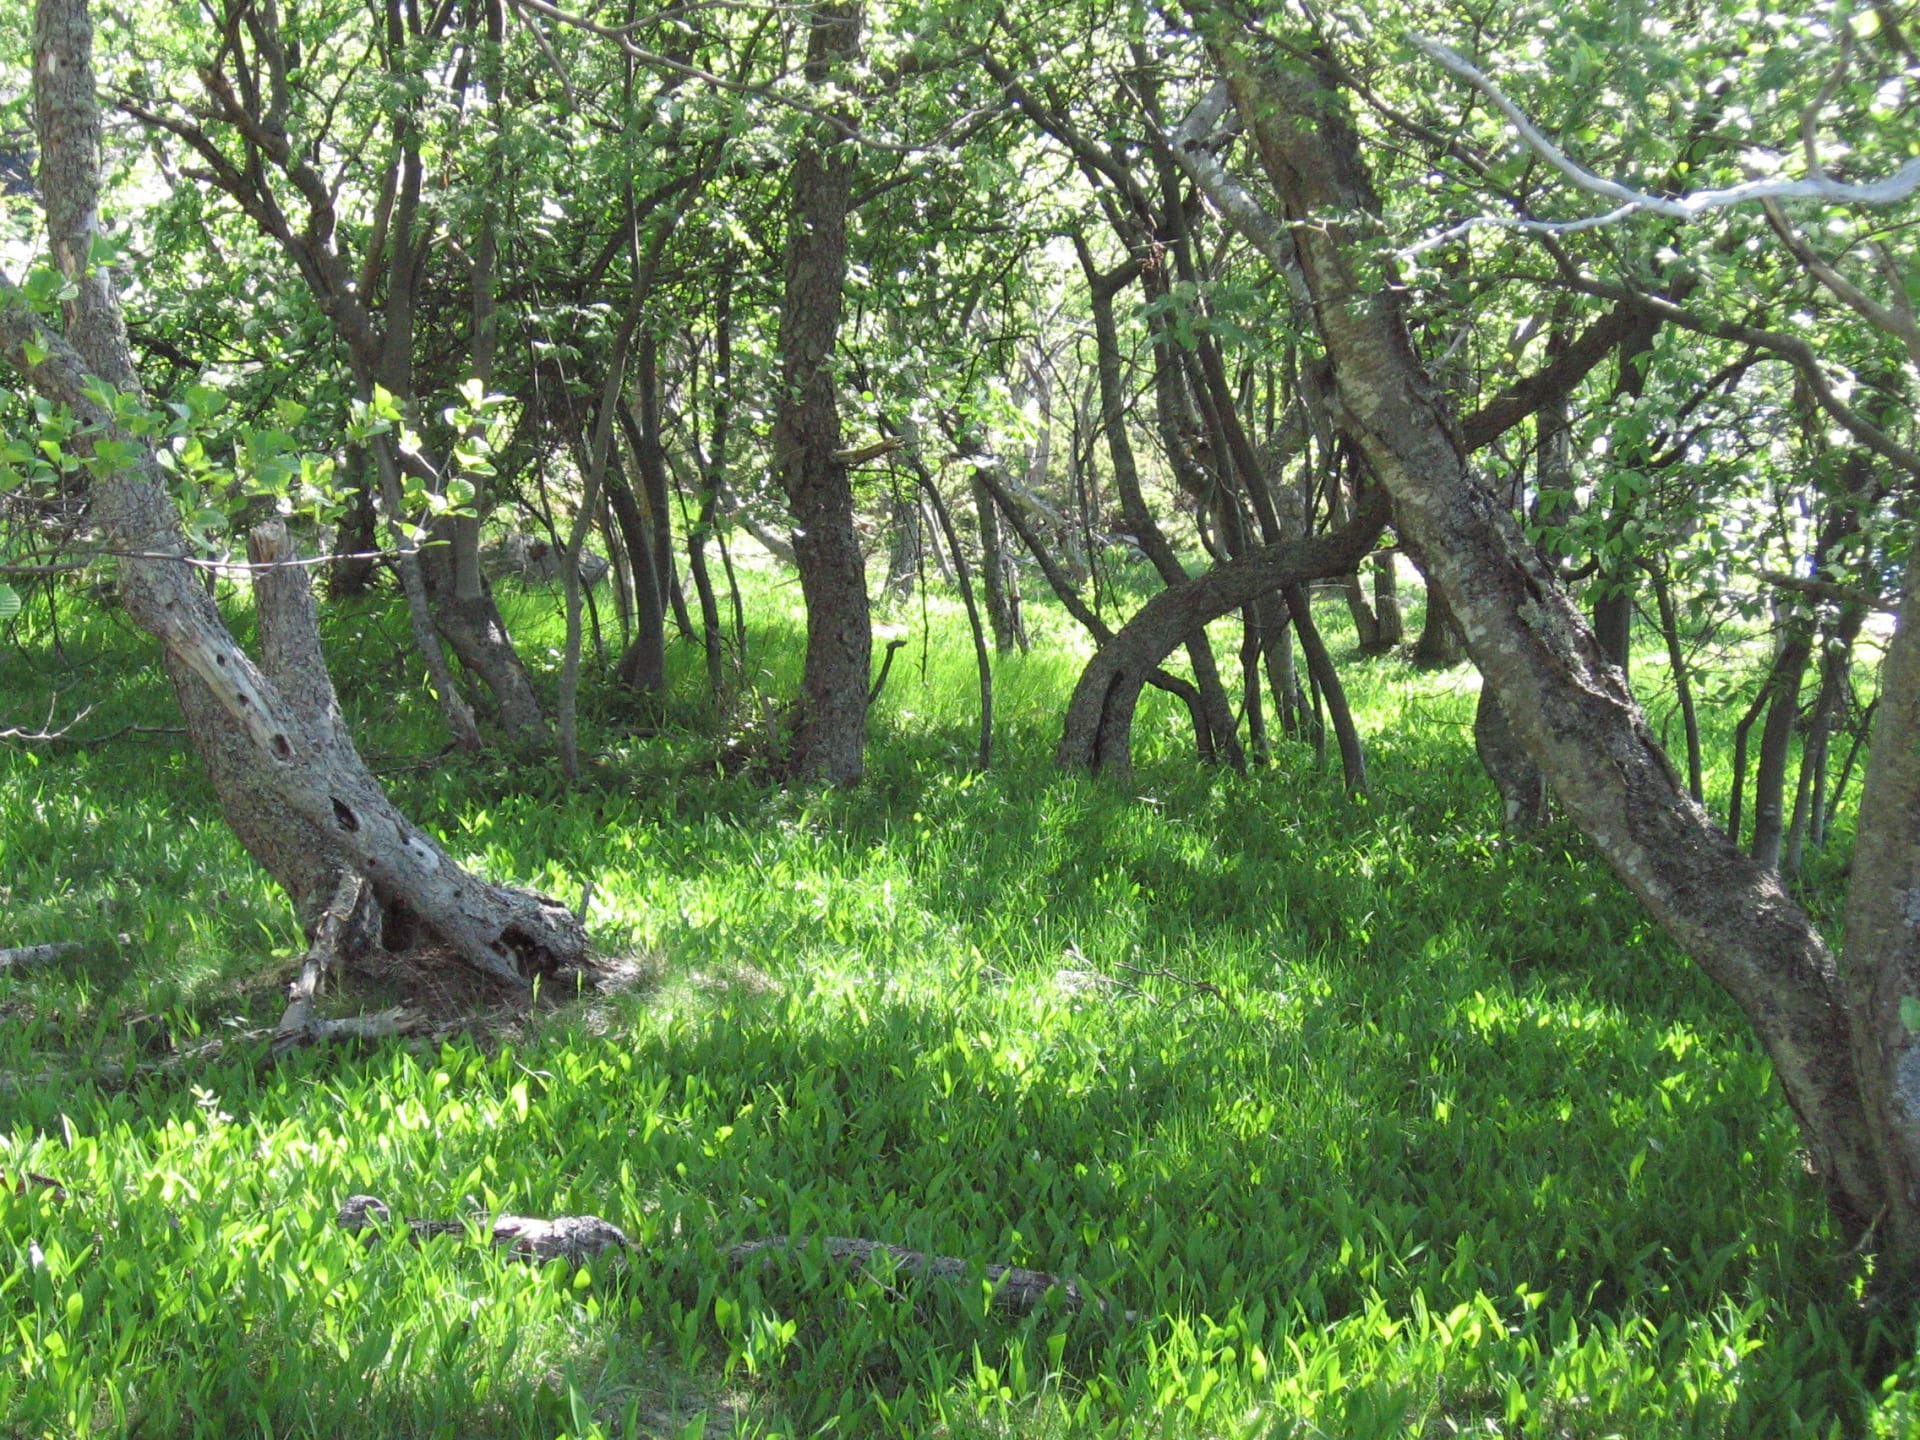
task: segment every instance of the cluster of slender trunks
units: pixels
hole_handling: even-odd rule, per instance
[[[1401,295],[1369,253],[1378,205],[1337,69],[1310,44],[1283,50],[1227,5],[1193,0],[1190,17],[1223,84],[1159,145],[1149,182],[987,56],[1011,104],[1112,187],[1105,216],[1127,260],[1103,269],[1090,231],[1073,236],[1089,297],[1097,362],[1074,447],[1103,441],[1123,533],[1164,587],[1118,629],[1108,624],[1055,541],[1070,524],[956,416],[943,435],[971,473],[986,621],[921,435],[903,420],[885,444],[912,480],[895,502],[891,589],[941,546],[965,591],[983,682],[981,763],[991,756],[991,656],[1024,643],[1010,534],[1099,646],[1070,698],[1057,758],[1064,767],[1126,773],[1139,693],[1156,685],[1186,705],[1201,758],[1236,765],[1268,750],[1267,706],[1283,732],[1335,743],[1349,788],[1367,789],[1364,754],[1310,600],[1312,585],[1339,582],[1368,646],[1399,643],[1396,558],[1425,574],[1430,621],[1414,652],[1442,662],[1462,644],[1485,679],[1476,740],[1515,825],[1538,823],[1552,797],[1678,942],[1734,999],[1767,1049],[1841,1230],[1904,1286],[1920,1262],[1920,1051],[1901,1014],[1920,977],[1920,639],[1903,623],[1890,643],[1860,812],[1845,952],[1835,955],[1780,881],[1828,825],[1828,758],[1844,676],[1833,669],[1863,622],[1862,606],[1842,607],[1829,635],[1795,630],[1739,732],[1737,796],[1755,767],[1751,845],[1738,808],[1724,831],[1702,809],[1698,730],[1686,702],[1687,776],[1671,763],[1627,686],[1624,617],[1643,578],[1676,645],[1672,599],[1657,568],[1614,576],[1589,616],[1473,459],[1497,438],[1532,421],[1542,489],[1566,474],[1566,398],[1605,360],[1630,390],[1662,311],[1627,297],[1580,333],[1557,329],[1546,363],[1467,417],[1453,415],[1409,335]],[[0,351],[34,387],[132,458],[95,479],[88,521],[115,544],[127,612],[162,643],[173,688],[234,830],[317,930],[348,893],[367,944],[443,952],[515,989],[588,962],[582,919],[554,899],[475,878],[394,808],[353,748],[321,653],[308,572],[278,524],[253,529],[259,658],[238,647],[205,592],[151,447],[126,421],[143,396],[111,286],[92,268],[100,123],[85,0],[37,0],[36,105],[52,254],[71,285],[59,331],[10,290],[0,305]],[[640,325],[665,240],[712,171],[710,164],[652,195],[629,195],[623,235],[633,292],[597,406],[582,405],[552,364],[536,364],[527,421],[570,433],[587,494],[561,545],[570,619],[558,738],[570,764],[582,597],[578,568],[589,525],[607,523],[629,640],[618,674],[641,692],[663,686],[668,616],[702,638],[710,683],[722,684],[727,631],[707,566],[728,497],[728,290],[707,365],[706,435],[687,462],[663,438],[660,340]],[[792,157],[773,466],[794,524],[789,549],[809,608],[806,668],[785,744],[787,773],[845,784],[861,776],[873,659],[867,580],[834,372],[858,156],[850,112],[818,111]],[[202,154],[214,182],[282,248],[339,334],[361,395],[417,410],[415,314],[428,246],[416,118],[399,105],[376,248],[345,253],[327,187],[275,118],[291,62],[264,12],[240,5],[201,109],[141,115]],[[357,554],[388,548],[451,736],[473,747],[491,726],[518,744],[550,744],[553,729],[480,569],[476,519],[408,517],[405,499],[451,472],[375,432],[355,455],[366,500],[346,528]],[[1200,279],[1188,230],[1204,193],[1287,277],[1325,358],[1291,380],[1290,410],[1253,441],[1251,384],[1231,376],[1213,335],[1174,336],[1170,287]],[[1153,512],[1131,437],[1115,300],[1136,285],[1156,331],[1150,362],[1158,445],[1213,564],[1192,576]],[[848,2],[810,11],[805,78],[831,108],[861,60],[862,9]],[[472,370],[486,389],[497,363],[493,249],[483,220],[473,265]],[[681,599],[669,519],[677,463],[693,468],[687,558],[701,621]],[[1252,143],[1273,213],[1217,159],[1229,118]],[[1791,806],[1786,802],[1787,740],[1818,656],[1815,721]],[[1238,684],[1230,685],[1206,627],[1242,616]],[[257,163],[235,166],[209,126],[241,135]],[[1840,548],[1853,507],[1837,506],[1818,547]],[[498,41],[497,2],[464,11]],[[1864,463],[1838,482],[1863,492],[1876,482]],[[1097,548],[1082,501],[1082,567]],[[346,561],[338,583],[364,583],[364,567]]]

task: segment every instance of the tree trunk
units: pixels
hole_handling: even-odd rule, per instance
[[[1622,533],[1633,509],[1628,502],[1616,501],[1615,512],[1606,517],[1609,544],[1600,553],[1593,612],[1593,628],[1602,652],[1628,677],[1631,670],[1631,642],[1640,559]],[[1645,394],[1646,372],[1661,321],[1651,315],[1639,317],[1620,343],[1614,403],[1629,408]],[[1646,464],[1649,443],[1643,427],[1629,428],[1630,442],[1606,460],[1610,466],[1629,470]]]
[[[1751,852],[1758,864],[1777,869],[1785,830],[1785,784],[1803,677],[1812,653],[1811,623],[1803,620],[1791,623],[1769,683],[1767,707],[1755,772],[1754,829]]]
[[[831,361],[840,321],[847,260],[847,219],[857,147],[843,135],[822,125],[802,144],[793,164],[791,212],[779,337],[783,382],[773,433],[774,461],[795,522],[794,549],[809,621],[799,712],[790,757],[793,774],[846,785],[863,774],[872,632],[863,555],[855,526],[848,466],[836,457],[842,446]],[[811,15],[806,72],[808,82],[823,95],[837,76],[843,81],[860,53],[861,6],[855,3],[817,4]]]
[[[1483,683],[1477,703],[1474,734],[1477,755],[1503,801],[1503,826],[1522,835],[1540,827],[1548,818],[1548,792],[1543,774],[1519,741],[1491,688]]]
[[[665,686],[665,618],[666,610],[651,532],[637,494],[616,451],[609,461],[606,478],[606,500],[617,521],[621,542],[633,576],[635,604],[634,637],[615,668],[619,684],[639,693],[656,693]]]
[[[1404,641],[1405,625],[1399,599],[1396,557],[1390,552],[1382,552],[1373,558],[1373,591],[1378,650],[1384,654],[1397,648]]]
[[[923,558],[919,496],[916,490],[896,491],[890,504],[888,572],[884,587],[885,596],[897,603],[911,599]]]
[[[1157,594],[1090,659],[1071,697],[1056,761],[1063,768],[1127,775],[1131,767],[1131,723],[1141,687],[1195,629],[1275,591],[1344,573],[1369,549],[1387,521],[1384,495],[1365,500],[1353,521],[1342,532],[1261,547],[1219,565],[1186,584]]]
[[[1170,590],[1187,585],[1188,576],[1147,508],[1125,423],[1126,402],[1120,375],[1120,355],[1112,302],[1114,294],[1131,279],[1134,267],[1130,265],[1111,275],[1101,276],[1082,237],[1075,235],[1076,250],[1087,278],[1095,328],[1101,422],[1114,468],[1114,479],[1125,521],[1134,532],[1135,539]],[[1196,730],[1196,745],[1203,763],[1221,759],[1238,769],[1244,766],[1231,708],[1203,625],[1185,637],[1205,724]],[[1127,702],[1124,723],[1130,730],[1132,701]]]
[[[48,399],[66,405],[93,432],[84,445],[113,440],[130,459],[95,481],[91,518],[111,544],[127,553],[118,574],[129,617],[167,649],[168,669],[197,750],[204,757],[241,841],[285,887],[308,925],[332,888],[327,876],[350,870],[369,880],[387,913],[418,921],[470,964],[521,987],[534,975],[583,961],[584,937],[579,921],[558,902],[477,880],[396,811],[361,761],[341,723],[320,650],[305,568],[283,565],[264,576],[263,654],[286,688],[258,669],[232,639],[212,601],[192,577],[181,524],[149,444],[128,432],[92,398],[89,374],[103,377],[124,393],[140,394],[112,292],[85,268],[95,221],[99,124],[91,60],[91,26],[85,0],[38,0],[34,74],[45,193],[55,252],[78,287],[70,304],[71,334],[88,347],[82,352],[39,322],[10,285],[0,296],[0,353]],[[284,529],[270,524],[257,535],[263,563],[287,560]]]
[[[1827,787],[1827,772],[1832,740],[1849,708],[1853,646],[1862,630],[1867,612],[1864,606],[1848,602],[1823,646],[1820,688],[1814,704],[1803,755],[1803,784],[1798,788],[1805,801],[1797,804],[1781,872],[1790,880],[1798,875],[1806,845],[1818,850],[1825,845],[1831,816]]]
[[[1198,0],[1193,9],[1284,209],[1318,329],[1330,355],[1351,435],[1394,500],[1396,525],[1419,549],[1436,587],[1461,617],[1476,663],[1560,802],[1669,933],[1741,1006],[1768,1052],[1844,1235],[1881,1251],[1882,1273],[1911,1284],[1920,1255],[1920,1047],[1899,1018],[1900,999],[1920,991],[1920,757],[1920,625],[1902,622],[1888,650],[1881,717],[1861,818],[1844,965],[1838,967],[1817,931],[1770,871],[1737,851],[1685,792],[1615,667],[1564,590],[1539,562],[1511,512],[1473,473],[1405,330],[1398,290],[1380,281],[1374,232],[1338,218],[1380,213],[1331,65],[1309,50],[1257,54],[1243,26]],[[1920,617],[1920,567],[1908,567],[1905,619]]]
[[[347,498],[347,507],[335,530],[334,557],[328,568],[328,591],[333,598],[340,599],[363,595],[371,589],[379,546],[374,486],[368,471],[366,446],[350,445],[345,448],[345,463],[341,484]]]
[[[996,653],[1003,654],[1028,648],[1018,588],[1002,540],[999,512],[992,491],[981,477],[977,463],[972,488],[981,539],[981,564],[982,588]]]
[[[1705,802],[1702,744],[1690,673],[1679,629],[1677,610],[1673,602],[1670,582],[1658,568],[1649,571],[1657,602],[1662,632],[1674,681],[1677,704],[1682,724],[1687,754],[1689,795],[1698,805]]]
[[[1461,663],[1466,655],[1460,628],[1443,587],[1429,583],[1426,592],[1426,611],[1422,630],[1410,655],[1413,663],[1424,668],[1450,668]]]
[[[386,437],[374,437],[373,444],[383,501],[395,550],[395,562],[406,604],[416,649],[425,664],[445,724],[457,747],[470,752],[483,748],[474,713],[458,687],[435,629],[424,577],[418,535],[404,520],[400,475]]]

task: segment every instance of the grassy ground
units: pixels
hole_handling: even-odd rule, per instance
[[[647,962],[645,993],[568,1006],[503,1042],[310,1051],[274,1068],[246,1048],[124,1087],[102,1072],[272,1020],[295,937],[283,906],[236,848],[176,735],[0,748],[0,945],[86,939],[72,964],[0,978],[0,1429],[8,1434],[435,1436],[803,1435],[1772,1436],[1915,1433],[1910,1325],[1862,1317],[1855,1264],[1831,1240],[1768,1068],[1725,1001],[1670,951],[1570,833],[1508,846],[1470,752],[1471,677],[1351,661],[1377,792],[1358,806],[1301,750],[1248,777],[1192,769],[1178,713],[1146,700],[1134,791],[1058,776],[1047,763],[1075,661],[1065,644],[1000,665],[998,767],[974,776],[971,650],[949,604],[896,616],[912,636],[877,711],[870,780],[851,794],[792,793],[714,771],[701,706],[677,699],[640,740],[604,697],[592,719],[593,773],[570,789],[547,762],[431,763],[432,715],[393,656],[405,626],[378,607],[329,618],[356,723],[405,807],[487,874],[574,896],[591,879],[597,943]],[[1139,1314],[1132,1323],[1047,1310],[1016,1323],[988,1314],[980,1288],[924,1289],[827,1273],[817,1252],[783,1273],[728,1275],[719,1253],[740,1238],[848,1234],[1073,1274]],[[0,649],[1,726],[96,703],[75,736],[175,723],[145,645],[75,605],[56,636],[36,609]],[[598,1212],[629,1230],[641,1252],[626,1272],[574,1276],[513,1266],[460,1239],[363,1250],[331,1217],[358,1190],[419,1216]],[[780,694],[797,666],[793,620],[755,633],[745,673]],[[520,634],[553,635],[548,598],[526,598]],[[766,712],[748,702],[727,723],[752,742]],[[675,656],[684,696],[697,689],[690,646]]]

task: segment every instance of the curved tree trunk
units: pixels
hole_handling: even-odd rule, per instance
[[[95,221],[99,127],[86,0],[38,0],[34,74],[42,156],[41,178],[56,259],[77,288],[68,310],[68,339],[47,329],[9,285],[0,295],[0,353],[48,399],[67,406],[91,432],[85,445],[114,442],[122,459],[94,484],[91,519],[126,557],[119,569],[122,599],[133,621],[164,644],[176,694],[241,840],[286,888],[307,923],[316,920],[328,874],[352,870],[369,880],[387,909],[421,922],[466,961],[519,987],[533,975],[582,961],[585,945],[581,923],[557,901],[479,881],[400,815],[363,765],[341,723],[322,661],[305,570],[293,566],[268,573],[262,628],[263,653],[285,688],[255,666],[234,641],[188,563],[180,520],[149,444],[130,433],[94,399],[89,375],[101,376],[124,394],[141,395],[113,294],[86,266]],[[262,554],[284,560],[284,530],[271,525],[261,532]]]
[[[1510,721],[1571,815],[1668,932],[1742,1008],[1768,1052],[1843,1233],[1881,1251],[1883,1274],[1909,1284],[1920,1261],[1920,1046],[1899,1020],[1900,999],[1920,992],[1920,772],[1920,618],[1920,567],[1908,567],[1905,615],[1885,662],[1883,705],[1861,818],[1845,965],[1837,966],[1820,935],[1770,871],[1738,851],[1691,798],[1579,609],[1538,559],[1510,511],[1473,473],[1405,330],[1398,291],[1380,283],[1371,234],[1325,217],[1380,213],[1331,66],[1309,52],[1255,53],[1245,25],[1198,0],[1193,9],[1282,204],[1353,437],[1394,500],[1397,527],[1419,547],[1436,585],[1463,621],[1470,650]]]
[[[1185,571],[1147,508],[1125,422],[1126,402],[1120,375],[1120,355],[1112,298],[1132,278],[1136,267],[1130,264],[1107,276],[1100,275],[1082,237],[1075,235],[1076,250],[1087,278],[1095,327],[1101,422],[1114,468],[1114,481],[1125,519],[1138,544],[1170,590],[1189,583]],[[1203,762],[1222,760],[1238,769],[1244,765],[1230,705],[1204,625],[1185,637],[1204,724],[1196,725],[1196,745]]]
[[[1056,761],[1061,767],[1127,775],[1131,766],[1131,724],[1141,688],[1193,631],[1268,594],[1347,572],[1367,552],[1387,522],[1385,495],[1376,492],[1365,500],[1346,529],[1325,536],[1261,547],[1217,566],[1186,584],[1157,594],[1096,653],[1083,672],[1071,698]]]

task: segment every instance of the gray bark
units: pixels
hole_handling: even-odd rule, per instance
[[[262,653],[271,677],[239,649],[189,565],[181,524],[153,452],[89,394],[88,376],[118,377],[118,389],[138,396],[138,382],[116,317],[88,315],[76,331],[88,353],[41,324],[10,285],[0,295],[0,353],[45,398],[68,407],[90,431],[82,446],[113,440],[133,459],[95,480],[90,518],[110,544],[127,553],[119,571],[122,600],[131,619],[167,649],[168,669],[197,750],[208,763],[230,819],[249,851],[287,888],[306,923],[346,869],[366,877],[385,906],[415,916],[467,962],[520,986],[529,975],[581,960],[585,941],[578,921],[556,901],[480,882],[398,814],[365,767],[342,726],[321,655],[305,568],[283,565],[263,576]],[[37,109],[62,121],[47,142],[42,179],[56,223],[69,227],[55,250],[83,267],[88,248],[72,242],[94,224],[98,122],[86,0],[38,0],[35,77]],[[255,532],[267,561],[288,560],[283,527]],[[118,311],[110,288],[81,286],[79,304]]]
[[[1889,1267],[1910,1280],[1920,1241],[1920,1050],[1898,1022],[1898,999],[1920,991],[1920,654],[1913,625],[1897,630],[1887,662],[1885,707],[1863,812],[1844,970],[1771,871],[1738,852],[1690,797],[1578,608],[1541,564],[1509,511],[1469,467],[1439,397],[1411,347],[1396,290],[1380,283],[1367,224],[1380,211],[1331,67],[1316,55],[1255,53],[1247,30],[1224,12],[1197,3],[1194,12],[1285,210],[1354,438],[1394,500],[1397,526],[1418,546],[1434,582],[1462,620],[1471,652],[1509,719],[1567,810],[1669,933],[1741,1006],[1767,1050],[1844,1234],[1879,1245]],[[1920,608],[1920,571],[1908,571],[1908,605]]]

